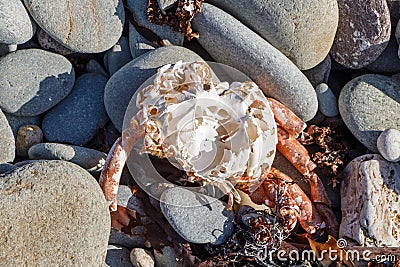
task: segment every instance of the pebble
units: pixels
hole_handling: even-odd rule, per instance
[[[121,246],[112,245],[108,245],[106,258],[103,267],[131,267],[133,266],[130,261],[130,252],[128,249]]]
[[[219,245],[223,243],[229,238],[233,231],[233,220],[234,216],[233,211],[226,210],[225,203],[217,199],[204,195],[192,192],[183,188],[178,187],[165,190],[160,199],[162,212],[170,224],[180,236],[189,242],[202,244],[207,243],[214,245]]]
[[[395,162],[400,161],[400,131],[396,129],[387,129],[381,133],[377,140],[377,147],[381,155],[387,160],[391,162]]]
[[[15,156],[15,141],[13,133],[11,128],[3,112],[0,110],[0,146],[1,147],[0,152],[0,163],[4,163],[11,162],[14,160]]]
[[[0,163],[0,174],[4,174],[5,173],[16,169],[16,166],[12,165],[14,164],[6,163]]]
[[[102,266],[105,260],[110,224],[110,217],[106,201],[96,180],[83,169],[72,163],[61,161],[42,161],[25,165],[0,176],[0,208],[2,212],[0,219],[0,241],[1,245],[0,256],[0,266]]]
[[[146,29],[157,35],[161,40],[165,40],[169,41],[172,45],[182,46],[184,38],[182,34],[178,32],[174,31],[167,25],[159,25],[148,22],[147,11],[147,6],[148,0],[127,0],[127,5],[132,14],[134,20],[138,25],[138,26]]]
[[[364,67],[376,60],[382,53],[385,49],[389,41],[391,29],[390,15],[388,6],[385,0],[372,0],[367,2],[362,0],[338,0],[339,10],[339,24],[333,45],[331,49],[331,54],[335,61],[348,68],[355,69],[359,69]]]
[[[211,0],[210,3],[219,7],[239,20],[252,29],[290,59],[299,68],[303,70],[312,68],[321,63],[328,54],[333,42],[339,19],[337,1],[333,0],[324,0],[320,1],[310,0],[294,1],[289,4],[284,0],[277,0],[273,1],[263,0],[246,1],[236,0]]]
[[[35,33],[36,29],[36,25],[30,18],[24,6],[21,1],[0,1],[0,8],[1,12],[0,15],[0,43],[7,44],[19,44],[24,43],[33,37]]]
[[[49,51],[63,55],[68,55],[74,53],[74,51],[72,51],[61,44],[55,40],[48,34],[43,30],[39,28],[36,35],[38,40],[39,45],[44,49]]]
[[[126,248],[131,249],[135,247],[144,247],[146,240],[144,236],[136,235],[128,235],[115,229],[111,229],[108,243],[111,244],[126,247]]]
[[[321,113],[327,117],[333,117],[338,115],[339,113],[337,99],[327,84],[323,83],[320,83],[315,89],[317,96],[318,100],[319,110]]]
[[[328,81],[331,69],[331,57],[328,55],[323,61],[316,66],[308,70],[306,70],[302,71],[305,76],[307,77],[311,84],[315,87],[319,84],[322,83],[327,83]]]
[[[140,56],[145,53],[150,51],[156,48],[157,46],[148,40],[139,33],[131,23],[129,23],[129,44],[131,55],[133,59]]]
[[[155,264],[153,255],[148,251],[142,248],[135,248],[131,250],[130,255],[130,260],[133,266],[136,267],[153,267],[154,265]]]
[[[93,74],[98,74],[103,76],[107,78],[108,80],[109,76],[109,75],[100,64],[94,59],[90,59],[92,60],[89,60],[86,66],[86,71]]]
[[[17,50],[17,45],[15,44],[4,44],[0,43],[0,56],[3,56],[9,53],[13,52]]]
[[[122,33],[125,16],[122,0],[103,0],[91,2],[76,0],[72,0],[68,2],[51,0],[38,1],[30,0],[24,0],[25,5],[37,24],[53,38],[64,46],[73,51],[83,53],[97,53],[105,51],[112,47],[118,40]]]
[[[305,121],[312,119],[316,113],[318,108],[317,98],[313,87],[308,80],[294,64],[285,56],[258,35],[231,16],[220,9],[209,4],[202,4],[202,12],[195,17],[192,24],[195,30],[199,32],[200,36],[198,41],[217,62],[229,65],[241,71],[252,79],[266,94],[279,100]]]
[[[12,130],[14,137],[16,138],[18,134],[18,130],[21,126],[26,125],[35,125],[40,127],[41,125],[41,118],[38,116],[34,116],[30,117],[26,116],[16,116],[8,113],[4,113],[9,124]]]
[[[154,256],[156,264],[157,267],[183,267],[183,260],[178,258],[177,254],[173,248],[169,246],[164,246],[166,247],[161,248],[161,251],[154,249]]]
[[[386,48],[380,56],[373,62],[365,67],[367,70],[379,73],[389,73],[400,72],[400,60],[398,56],[398,44],[394,35],[392,33],[392,35]]]
[[[107,64],[104,65],[106,65],[111,76],[123,66],[132,60],[131,54],[130,53],[129,42],[127,38],[125,37],[121,37],[117,43],[108,51],[107,52],[104,57],[105,61],[107,57]]]
[[[75,78],[74,70],[71,64],[67,59],[60,55],[37,49],[28,49],[24,50],[18,50],[5,56],[0,58],[0,108],[5,112],[20,116],[35,116],[43,113],[54,106],[69,94],[73,86]]]
[[[22,157],[27,157],[29,148],[36,144],[43,142],[43,133],[41,129],[36,125],[24,125],[19,128],[17,137],[16,138],[16,155]]]
[[[377,147],[377,140],[381,132],[386,129],[400,129],[400,83],[389,77],[377,74],[367,74],[355,78],[345,85],[340,94],[338,102],[340,114],[345,124],[356,138],[369,149],[374,152],[378,152]]]
[[[368,154],[357,158],[350,162],[346,167],[344,171],[346,176],[344,180],[341,184],[341,194],[342,220],[340,226],[340,237],[348,240],[349,245],[399,247],[400,245],[400,183],[400,165],[397,163],[392,163],[385,160],[379,155],[375,154]]]
[[[392,29],[396,26],[400,18],[400,2],[397,0],[387,0],[388,8],[389,8],[391,21]]]
[[[117,129],[121,132],[123,124],[123,119],[127,108],[131,98],[140,85],[157,72],[157,69],[162,66],[168,64],[173,64],[180,60],[185,61],[204,61],[197,54],[185,48],[177,46],[168,46],[164,47],[161,47],[144,54],[130,62],[123,67],[111,77],[106,86],[104,96],[104,102],[108,115]]]
[[[104,76],[89,73],[81,75],[77,80],[70,95],[55,107],[46,113],[43,119],[42,128],[46,139],[51,142],[61,142],[76,145],[84,145],[90,141],[97,133],[99,128],[104,127],[108,120],[108,117],[104,105],[103,95],[107,80]]]
[[[128,186],[124,185],[119,185],[118,190],[117,197],[118,205],[120,206],[127,207],[130,199],[133,195],[132,191]]]
[[[107,155],[102,152],[84,147],[63,144],[53,143],[41,143],[33,146],[28,150],[29,159],[34,160],[62,160],[71,162],[76,164],[80,166],[88,171],[93,172],[101,170],[105,162]]]

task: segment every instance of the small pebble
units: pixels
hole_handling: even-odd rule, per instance
[[[319,110],[322,114],[328,117],[333,117],[338,115],[339,113],[337,101],[337,99],[327,84],[323,83],[320,83],[315,89],[317,96],[318,100]]]
[[[111,229],[108,243],[111,244],[125,247],[129,249],[131,249],[135,247],[144,247],[144,246],[146,239],[144,236],[136,235],[128,235],[115,229]]]
[[[135,248],[131,250],[130,255],[130,260],[133,266],[136,267],[153,267],[155,264],[153,255],[148,251],[142,248]]]
[[[319,84],[322,83],[327,83],[330,74],[331,68],[331,59],[330,55],[327,55],[325,59],[320,63],[316,66],[310,69],[302,71],[305,76],[307,77],[311,84],[315,87]]]
[[[390,38],[389,42],[386,48],[380,56],[373,62],[365,67],[367,70],[379,73],[391,73],[400,72],[400,60],[398,56],[398,44],[396,41],[396,37],[395,39],[394,34],[392,34]]]
[[[154,254],[156,265],[158,267],[183,267],[183,260],[178,257],[174,249],[175,248],[173,248],[169,246],[164,246],[166,247],[161,248],[161,251],[154,249]]]
[[[395,162],[400,161],[400,130],[394,129],[387,129],[381,133],[377,140],[377,147],[382,156],[387,160],[391,162]]]
[[[133,266],[130,261],[130,253],[128,249],[124,247],[120,246],[112,245],[108,245],[107,251],[104,267],[133,267]]]
[[[155,49],[158,46],[148,40],[139,33],[131,23],[129,23],[129,45],[131,54],[133,59],[140,56],[145,53]]]
[[[11,171],[16,169],[16,166],[12,165],[14,164],[6,163],[1,163],[0,166],[0,174],[7,173],[5,172]]]
[[[104,58],[107,58],[107,64],[104,65],[106,65],[111,76],[122,67],[126,64],[132,60],[131,53],[130,55],[129,43],[128,39],[125,37],[121,37],[117,43],[105,54]]]
[[[25,157],[28,155],[28,151],[33,145],[38,144],[43,142],[43,133],[41,129],[36,125],[24,125],[19,128],[18,133],[16,140],[16,155],[21,157]]]
[[[88,72],[94,74],[98,74],[103,76],[107,78],[108,80],[109,76],[109,75],[100,64],[94,59],[90,59],[86,66],[87,73]]]

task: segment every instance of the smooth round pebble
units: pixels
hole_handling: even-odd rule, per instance
[[[84,145],[90,141],[97,133],[100,128],[104,127],[108,120],[108,117],[104,105],[104,89],[108,79],[101,75],[88,73],[83,75],[78,78],[70,95],[61,102],[55,107],[46,113],[42,122],[42,129],[47,140],[51,142],[58,142],[67,143],[75,145]]]
[[[5,112],[21,116],[35,116],[43,113],[54,106],[69,94],[73,86],[75,79],[75,75],[74,70],[71,64],[67,59],[60,55],[42,50],[36,49],[28,49],[24,50],[18,50],[5,56],[0,58],[0,108]]]
[[[0,163],[4,163],[11,162],[14,160],[15,156],[15,141],[13,133],[11,128],[3,112],[0,109],[0,149]]]
[[[36,125],[24,125],[19,128],[17,137],[16,138],[16,155],[21,157],[25,157],[28,155],[28,151],[33,145],[38,144],[43,142],[43,133],[41,129]]]
[[[38,40],[39,45],[44,49],[49,51],[52,52],[63,55],[68,55],[74,53],[74,51],[72,51],[61,44],[55,40],[41,28],[39,28],[36,35]]]
[[[112,245],[108,245],[106,258],[103,267],[133,267],[133,266],[130,261],[130,252],[127,248],[120,246]]]
[[[189,50],[183,47],[175,46],[165,46],[146,53],[130,62],[123,67],[111,77],[106,86],[104,96],[104,103],[108,114],[113,123],[118,130],[122,132],[123,121],[126,110],[133,95],[140,85],[153,75],[157,73],[157,69],[162,66],[168,64],[173,64],[180,60],[186,62],[199,61],[203,61],[200,56]]]
[[[133,266],[136,267],[153,267],[154,265],[155,264],[153,255],[148,251],[142,248],[133,248],[130,253],[130,260]]]
[[[219,200],[202,194],[196,193],[180,187],[176,187],[164,191],[160,199],[162,212],[170,224],[180,236],[189,242],[202,244],[209,243],[215,245],[219,245],[223,243],[229,238],[233,231],[233,220],[234,216],[233,211],[226,210],[226,204]]]
[[[82,53],[97,53],[105,51],[112,47],[118,40],[122,33],[125,17],[122,0],[101,0],[97,1],[81,0],[62,1],[48,0],[37,1],[31,0],[24,0],[25,5],[32,16],[39,26],[48,33],[51,37],[64,46],[74,51]]]
[[[41,118],[38,116],[31,116],[33,117],[27,116],[16,116],[8,113],[4,113],[11,128],[14,136],[16,138],[18,134],[18,130],[21,126],[26,125],[35,125],[40,127],[41,125]]]
[[[0,219],[0,242],[1,246],[0,253],[0,266],[102,266],[105,260],[110,226],[110,216],[107,203],[99,186],[95,179],[82,168],[72,163],[61,161],[42,161],[25,165],[0,176],[0,208],[2,212]]]
[[[319,110],[322,114],[328,117],[333,117],[338,115],[339,113],[337,101],[337,99],[327,84],[323,83],[320,83],[315,89],[317,96],[318,100]]]
[[[381,133],[377,140],[377,147],[381,155],[387,160],[391,162],[395,162],[400,161],[400,130],[394,129],[387,129]]]
[[[131,54],[130,53],[129,42],[127,38],[125,37],[121,37],[117,43],[105,54],[104,58],[107,58],[107,64],[104,65],[106,65],[111,76],[122,67],[126,64],[132,60]]]
[[[28,150],[29,159],[36,160],[61,160],[68,161],[74,163],[91,172],[101,170],[105,162],[107,155],[102,152],[84,147],[63,144],[53,143],[41,143],[33,146]]]
[[[29,15],[21,1],[10,1],[4,0],[0,2],[0,42],[0,43],[7,44],[19,44],[24,43],[33,37],[36,30],[36,26],[34,22],[30,19]]]
[[[375,74],[367,74],[355,78],[346,84],[341,91],[338,102],[339,110],[345,124],[356,138],[369,149],[374,152],[378,152],[377,145],[377,140],[382,131],[389,129],[400,129],[400,82],[386,76]]]

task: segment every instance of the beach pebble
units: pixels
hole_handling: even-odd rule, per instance
[[[4,44],[0,43],[0,56],[3,56],[9,53],[16,51],[18,46],[15,44]]]
[[[183,260],[178,257],[174,249],[175,248],[173,248],[169,246],[164,246],[166,247],[161,248],[161,251],[154,249],[154,256],[156,264],[157,267],[183,267]]]
[[[107,52],[104,57],[107,58],[107,64],[104,65],[106,65],[111,76],[118,70],[123,66],[132,60],[131,54],[130,53],[129,42],[127,38],[125,37],[121,37],[117,43],[108,51]]]
[[[51,142],[61,142],[76,145],[84,145],[90,141],[97,133],[99,128],[104,127],[108,120],[108,117],[103,103],[104,89],[108,79],[101,75],[88,73],[83,75],[78,78],[70,95],[55,107],[46,113],[42,122],[42,129],[47,140]]]
[[[306,70],[302,71],[305,76],[307,77],[311,84],[315,87],[319,84],[322,83],[327,83],[328,81],[331,69],[331,59],[329,55],[323,60],[323,61],[316,66],[308,70]]]
[[[25,5],[37,24],[53,38],[64,46],[73,51],[83,53],[97,53],[105,51],[112,47],[118,40],[122,33],[125,17],[122,0],[102,0],[93,2],[86,0],[57,1],[51,0],[38,1],[30,0],[24,0]]]
[[[118,190],[117,197],[118,205],[120,206],[127,207],[130,199],[133,195],[132,191],[128,186],[124,185],[119,185]]]
[[[2,0],[0,3],[0,43],[7,44],[19,44],[24,43],[33,37],[35,33],[36,27],[35,23],[31,19],[29,15],[21,1],[6,1]]]
[[[141,35],[130,22],[129,25],[129,45],[131,54],[133,59],[140,56],[145,53],[154,49],[159,46],[155,44],[154,44]]]
[[[133,18],[138,25],[138,26],[149,30],[158,36],[162,40],[168,40],[171,44],[180,46],[184,44],[183,43],[184,38],[182,34],[178,32],[172,30],[172,28],[167,25],[159,25],[149,22],[147,14],[147,6],[148,0],[127,0],[127,4],[129,9],[132,13]]]
[[[36,35],[37,35],[38,42],[41,47],[46,50],[63,55],[68,55],[74,53],[74,51],[72,51],[61,44],[55,40],[41,28],[39,28]]]
[[[128,235],[115,229],[111,229],[108,243],[111,244],[125,247],[129,249],[131,249],[135,247],[144,247],[145,241],[146,243],[146,239],[144,236],[136,235]]]
[[[400,72],[400,60],[398,56],[398,48],[399,46],[393,33],[390,38],[389,42],[386,48],[380,56],[373,62],[365,67],[367,70],[379,73],[389,73]]]
[[[42,50],[36,49],[28,49],[26,50],[18,50],[5,56],[0,58],[0,108],[5,112],[21,116],[35,116],[41,114],[54,106],[69,94],[73,86],[75,78],[74,70],[71,64],[67,59],[60,55]]]
[[[110,224],[110,217],[107,204],[99,185],[93,177],[78,165],[63,161],[43,161],[28,164],[0,176],[0,208],[2,212],[0,219],[0,241],[1,245],[0,256],[0,266],[102,266],[106,255]]]
[[[30,159],[35,160],[61,160],[68,161],[74,163],[91,172],[101,170],[104,164],[107,155],[102,152],[84,147],[63,144],[53,143],[41,143],[33,146],[29,149],[28,154]]]
[[[350,162],[344,170],[345,178],[341,185],[341,194],[342,220],[340,226],[340,237],[348,240],[349,245],[374,246],[383,247],[381,246],[400,247],[400,222],[399,218],[400,206],[400,165],[397,163],[392,163],[385,160],[379,155],[375,154],[368,154],[357,158]]]
[[[339,10],[339,23],[333,45],[331,50],[331,54],[335,61],[348,68],[356,69],[360,69],[376,60],[382,53],[385,49],[389,41],[391,30],[391,26],[389,9],[385,0],[372,0],[368,1],[358,0],[338,0]]]
[[[108,245],[107,251],[104,267],[131,267],[133,266],[130,261],[130,252],[127,248],[120,246],[112,245]]]
[[[377,140],[382,131],[389,129],[400,129],[400,82],[386,76],[375,74],[367,74],[355,78],[345,85],[340,94],[338,102],[339,110],[345,124],[356,138],[369,149],[374,152],[378,152],[377,145]]]
[[[337,99],[327,84],[323,83],[320,83],[315,89],[317,96],[318,100],[319,110],[322,114],[328,117],[333,117],[338,115],[339,113],[337,101]]]
[[[109,76],[109,75],[100,64],[94,59],[90,59],[92,60],[89,60],[86,66],[86,71],[93,74],[98,74],[103,76],[107,78],[108,80]]]
[[[207,243],[211,243],[215,245],[221,244],[229,238],[233,231],[233,220],[234,216],[233,211],[226,210],[225,203],[217,199],[201,194],[200,194],[178,187],[165,190],[160,199],[162,212],[170,224],[180,236],[189,242],[202,244]]]
[[[25,157],[28,156],[28,152],[29,148],[36,144],[43,142],[43,133],[41,129],[36,125],[24,125],[19,128],[17,137],[16,138],[16,155],[21,157]]]
[[[26,125],[35,125],[40,127],[41,125],[41,120],[39,116],[34,116],[30,117],[26,116],[16,116],[8,113],[4,113],[9,124],[12,130],[15,140],[18,134],[18,130],[21,126]]]
[[[202,12],[195,17],[192,24],[195,30],[199,32],[200,37],[198,41],[217,62],[229,65],[241,71],[252,79],[267,95],[275,98],[288,107],[301,118],[306,121],[312,119],[316,113],[318,108],[318,104],[315,90],[303,73],[285,56],[262,38],[233,17],[220,9],[209,4],[202,3]]]
[[[303,70],[312,68],[324,60],[328,54],[333,42],[338,23],[338,5],[336,0],[324,0],[320,1],[310,0],[294,1],[289,3],[284,0],[277,0],[273,1],[263,0],[246,1],[236,0],[211,0],[210,3],[219,7],[239,20],[252,29],[290,59],[299,68]],[[228,28],[232,30],[235,28]]]
[[[151,51],[135,59],[127,64],[123,67],[111,77],[106,86],[104,96],[104,101],[107,112],[115,127],[120,131],[122,130],[123,120],[125,113],[131,98],[140,85],[153,75],[156,74],[158,68],[166,64],[173,64],[180,60],[185,61],[203,61],[197,54],[183,47],[175,46],[166,46]]]
[[[391,162],[395,162],[400,161],[400,130],[394,129],[387,129],[381,133],[377,140],[377,147],[381,155],[387,160]]]
[[[0,174],[7,173],[5,172],[11,171],[16,169],[16,166],[12,165],[14,164],[6,163],[0,163]]]
[[[0,137],[1,135],[0,142],[0,163],[4,163],[11,162],[14,160],[15,156],[15,141],[13,133],[11,128],[3,112],[0,109]]]
[[[153,255],[148,251],[142,248],[135,248],[131,250],[130,255],[130,260],[133,266],[136,267],[153,267],[154,265],[155,264]]]

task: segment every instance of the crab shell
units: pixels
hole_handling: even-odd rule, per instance
[[[219,181],[223,180],[238,181],[244,177],[248,177],[254,180],[263,180],[262,173],[268,173],[274,159],[277,140],[277,128],[272,111],[265,96],[254,82],[234,82],[230,84],[226,82],[213,83],[213,70],[204,62],[185,63],[179,62],[174,65],[167,65],[159,69],[153,83],[139,92],[136,102],[136,106],[140,111],[145,133],[142,152],[169,159],[177,167],[186,171],[189,177],[203,179],[207,181]]]

